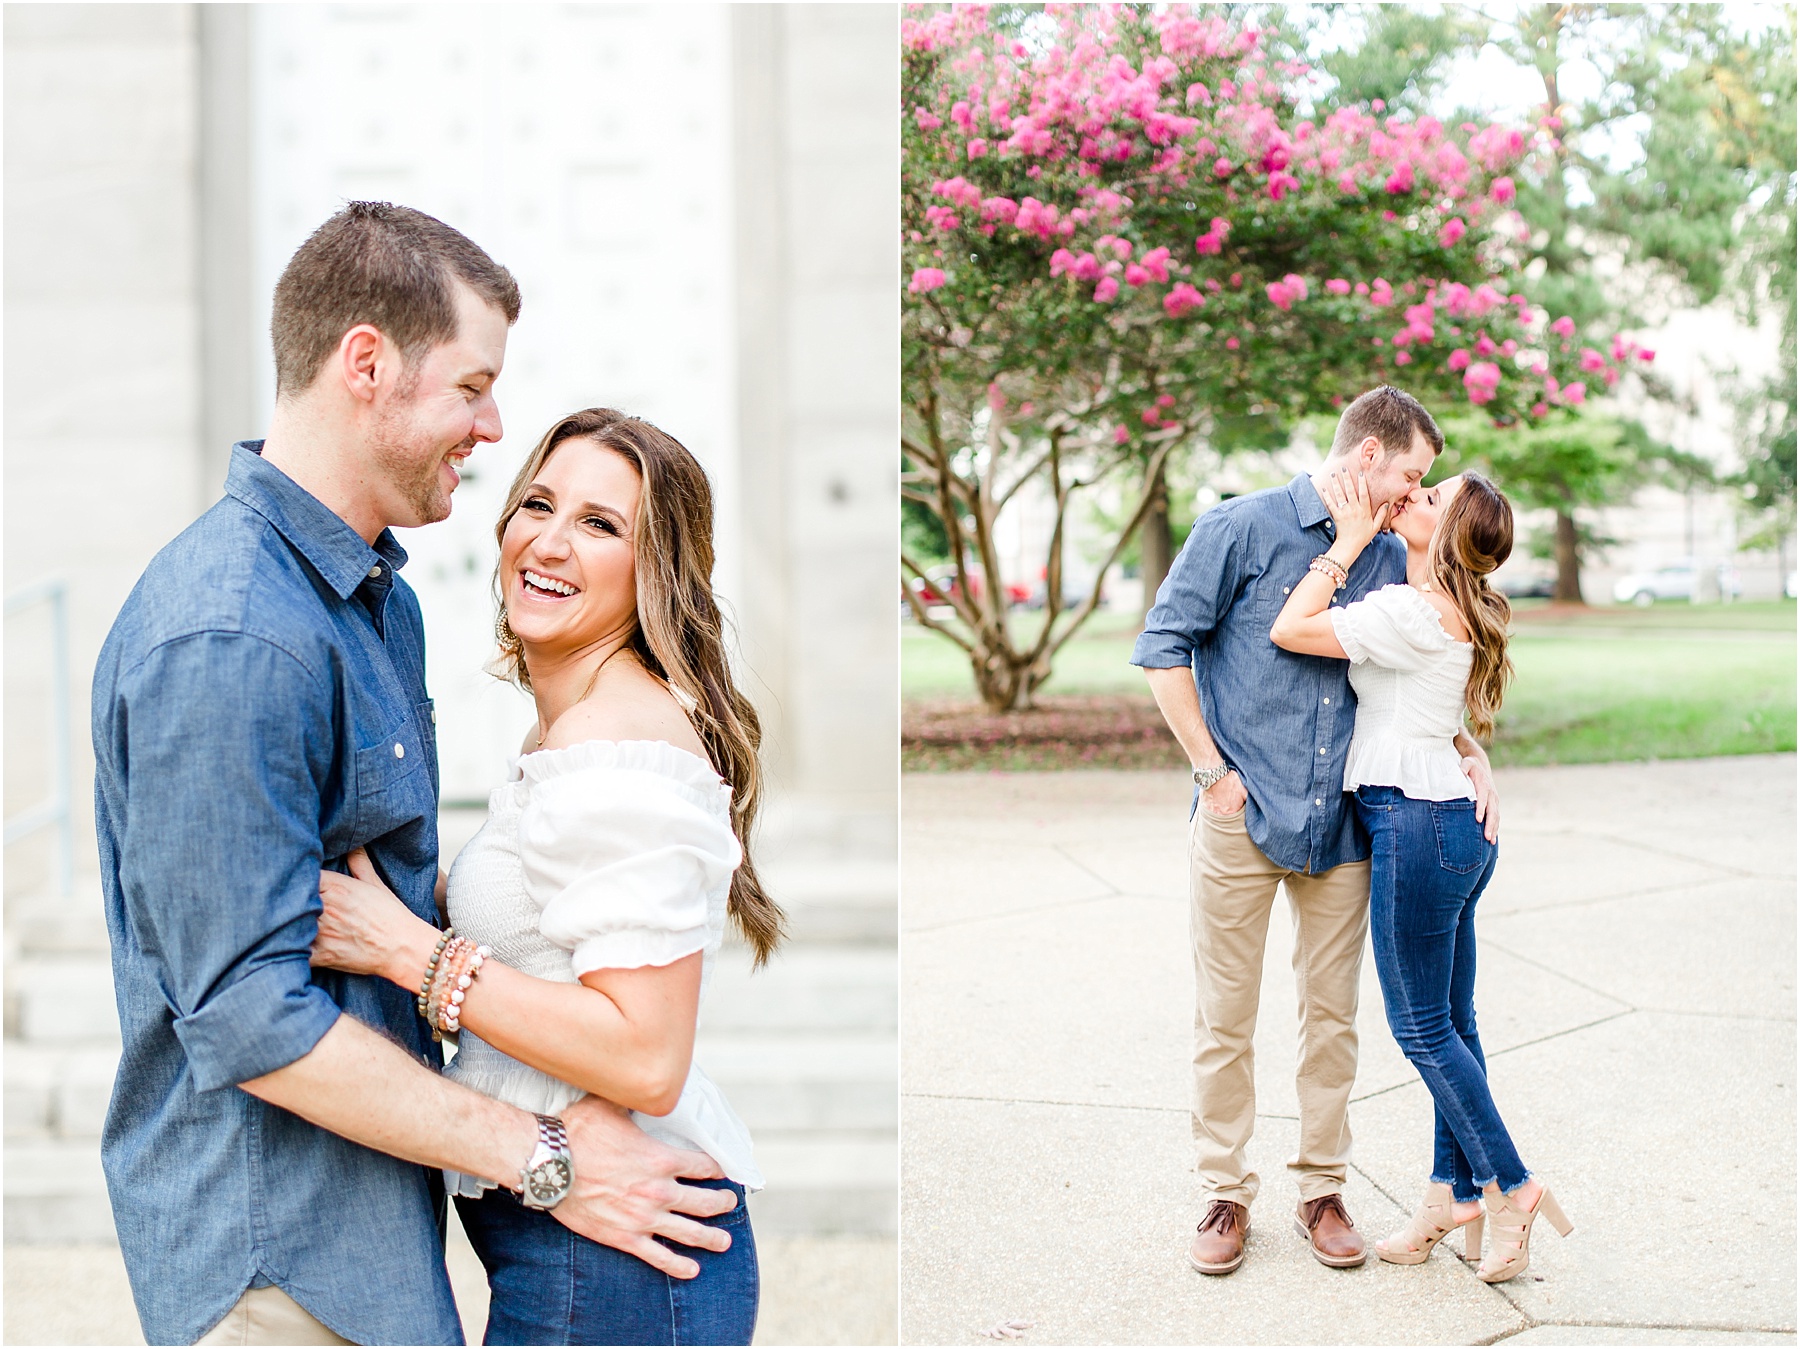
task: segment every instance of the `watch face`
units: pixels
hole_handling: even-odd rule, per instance
[[[545,1161],[526,1174],[526,1186],[531,1198],[540,1204],[551,1204],[562,1198],[572,1185],[572,1171],[567,1160],[557,1157]]]

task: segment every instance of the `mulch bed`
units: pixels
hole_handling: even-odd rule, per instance
[[[1131,769],[1182,769],[1188,764],[1150,696],[1113,694],[1093,696],[1039,696],[1034,710],[994,714],[979,703],[950,699],[906,700],[902,714],[902,762],[907,771],[946,771],[980,769],[1011,771],[1039,771],[1078,768]]]

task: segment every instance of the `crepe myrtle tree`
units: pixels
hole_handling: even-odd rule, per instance
[[[1545,148],[1546,133],[1346,107],[1302,112],[1311,72],[1265,49],[1265,30],[1180,4],[1158,10],[1121,6],[1052,6],[1025,24],[998,25],[978,6],[910,10],[903,20],[903,491],[941,519],[956,573],[946,598],[959,622],[940,621],[917,587],[922,561],[903,555],[902,590],[917,619],[967,652],[982,699],[993,709],[1028,707],[1060,648],[1099,605],[1101,580],[1064,614],[1063,556],[1070,499],[1106,478],[1122,484],[1127,504],[1099,576],[1142,526],[1148,591],[1167,568],[1165,466],[1171,453],[1202,443],[1227,451],[1249,439],[1281,444],[1285,427],[1387,381],[1506,426],[1566,416],[1641,354],[1624,336],[1597,347],[1577,342],[1572,320],[1530,306],[1514,286],[1519,236],[1514,181]],[[1032,481],[1052,505],[1043,622],[1028,638],[1014,637],[995,542],[996,517]]]

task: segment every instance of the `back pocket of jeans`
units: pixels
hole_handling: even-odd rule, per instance
[[[1490,847],[1474,814],[1474,802],[1470,801],[1432,802],[1431,809],[1440,866],[1445,870],[1460,874],[1471,872],[1485,865],[1488,859]]]

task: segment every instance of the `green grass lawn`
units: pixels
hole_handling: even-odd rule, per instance
[[[1506,764],[1570,763],[1792,751],[1795,747],[1795,604],[1778,601],[1707,606],[1663,604],[1645,610],[1623,607],[1571,612],[1525,603],[1517,607],[1512,653],[1518,675],[1506,698],[1492,752],[1496,762]],[[1127,663],[1136,627],[1133,616],[1102,614],[1064,648],[1046,694],[1146,694],[1142,673]],[[967,661],[960,650],[935,634],[907,624],[902,641],[902,687],[907,698],[974,697]],[[1022,629],[1035,617],[1020,615]]]

